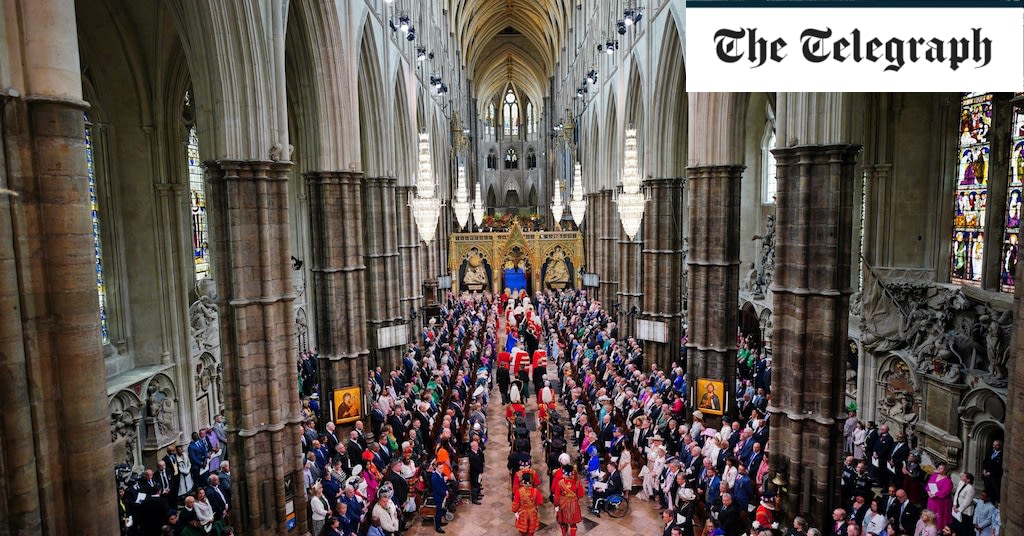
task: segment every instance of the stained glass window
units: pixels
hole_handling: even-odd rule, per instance
[[[495,136],[495,107],[493,102],[489,105],[488,109],[485,122],[486,126],[485,137],[490,140],[494,140]]]
[[[983,271],[985,210],[987,202],[988,176],[988,167],[991,160],[989,132],[992,119],[992,95],[968,93],[962,97],[958,135],[959,139],[957,155],[958,162],[954,198],[954,222],[951,259],[951,282],[980,286]]]
[[[87,114],[85,114],[85,142],[90,201],[92,234],[94,250],[101,333],[103,344],[109,343],[109,338],[106,289],[102,258],[102,246],[100,230],[100,212],[98,200],[96,175],[94,155],[94,144],[92,134],[92,125]]]
[[[519,108],[516,97],[511,88],[509,88],[505,96],[504,115],[504,135],[518,136],[519,132]]]
[[[1016,267],[1020,252],[1019,237],[1019,228],[1021,216],[1022,204],[1024,200],[1024,114],[1015,111],[1012,124],[1008,178],[1006,214],[1001,263],[1000,290],[1013,293],[1015,284]]]
[[[199,140],[194,126],[189,129],[187,148],[188,170],[191,204],[192,242],[193,246],[195,274],[197,281],[211,277],[210,271],[209,240],[207,214],[207,201],[199,152]]]

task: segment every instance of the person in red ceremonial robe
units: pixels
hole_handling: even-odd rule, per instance
[[[509,288],[505,288],[503,293],[500,295],[499,300],[500,307],[499,311],[504,312],[508,303],[510,296],[511,292]]]
[[[550,494],[553,502],[554,498],[555,489],[558,485],[559,480],[563,478],[567,471],[571,471],[572,468],[565,469],[565,466],[571,465],[571,458],[568,453],[562,452],[558,458],[558,469],[557,469],[551,473]]]
[[[557,483],[553,484],[556,520],[560,527],[562,536],[576,536],[577,524],[582,521],[582,512],[579,502],[581,497],[585,496],[585,491],[579,479],[574,472],[572,466],[568,463],[558,470],[562,473]]]
[[[515,525],[521,536],[531,536],[539,529],[539,521],[538,508],[543,502],[543,498],[539,490],[532,486],[530,474],[524,474],[520,485],[514,495],[512,509],[515,514]]]
[[[755,513],[755,527],[767,530],[778,528],[775,518],[775,493],[768,491],[762,497],[760,503]]]

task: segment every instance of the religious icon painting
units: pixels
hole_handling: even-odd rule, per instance
[[[334,410],[334,419],[336,424],[344,424],[353,422],[359,420],[362,416],[362,396],[361,387],[353,386],[334,390],[332,399]]]
[[[724,382],[716,380],[704,378],[699,378],[696,383],[696,387],[695,398],[696,402],[695,407],[704,414],[717,415],[724,415],[725,398],[725,386]]]

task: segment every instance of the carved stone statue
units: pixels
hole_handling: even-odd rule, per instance
[[[209,295],[203,295],[189,307],[190,323],[191,331],[194,342],[199,349],[207,349],[219,345],[218,322],[218,310],[216,306]]]
[[[174,403],[173,399],[155,385],[151,384],[148,389],[147,407],[148,415],[152,418],[158,437],[163,438],[171,436],[175,434],[174,423]]]
[[[564,252],[560,248],[556,248],[549,259],[544,282],[545,286],[552,288],[563,288],[568,284],[570,277],[566,263]]]
[[[467,268],[463,278],[463,284],[468,287],[474,290],[478,290],[484,287],[487,283],[487,275],[481,258],[478,253],[473,252],[467,259]]]
[[[111,414],[111,441],[115,446],[115,463],[122,463],[134,468],[136,461],[136,456],[135,449],[138,439],[138,428],[135,420],[130,412],[116,409]]]
[[[761,240],[761,247],[757,258],[753,265],[752,270],[748,275],[746,286],[755,299],[763,299],[774,278],[775,258],[775,215],[769,215],[766,224],[766,231],[764,235],[755,235],[752,240]]]

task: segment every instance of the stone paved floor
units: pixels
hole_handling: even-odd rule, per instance
[[[497,386],[491,391],[491,403],[488,412],[488,429],[490,438],[486,451],[486,468],[482,480],[485,495],[482,500],[483,505],[475,505],[467,501],[460,505],[453,521],[445,527],[446,534],[457,536],[481,536],[516,535],[511,504],[509,477],[506,465],[510,450],[506,437],[507,429],[504,420],[504,412]],[[600,536],[661,536],[662,528],[656,503],[642,501],[632,496],[630,514],[620,519],[613,519],[605,514],[598,518],[585,512],[583,524],[578,525],[577,535]],[[548,501],[540,509],[541,528],[536,536],[560,536],[560,530],[554,519],[553,507]],[[532,438],[534,467],[542,474],[544,492],[549,489],[540,438],[538,433]],[[417,520],[412,529],[404,534],[408,536],[426,536],[436,534],[431,520]],[[528,418],[536,413],[536,401],[532,397],[527,404]],[[570,445],[571,453],[576,456],[575,448]],[[585,510],[590,503],[583,502],[582,506]],[[565,415],[564,408],[559,407],[560,414]]]

